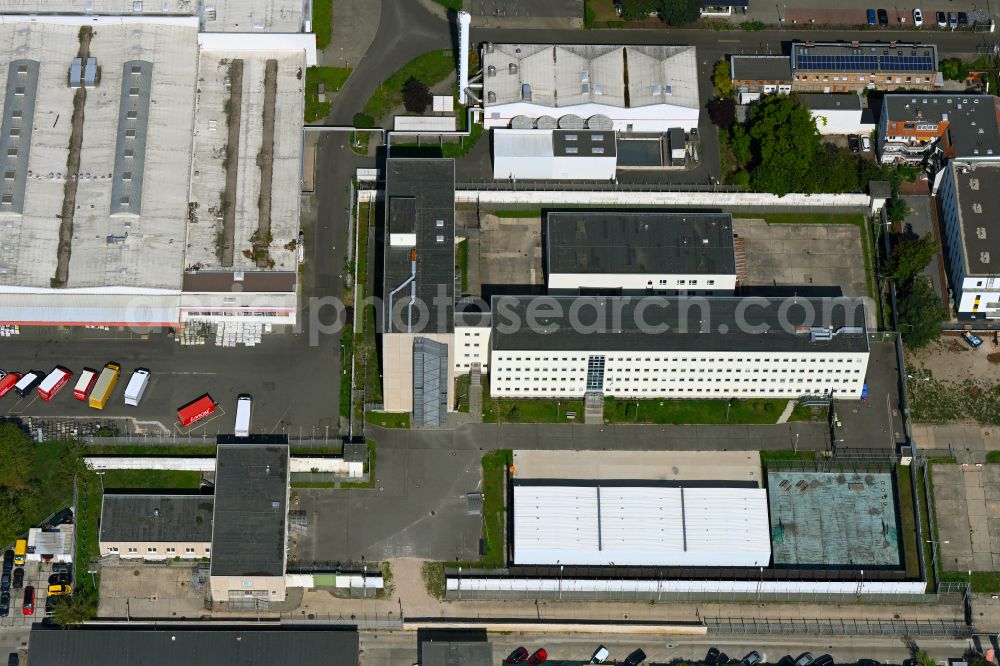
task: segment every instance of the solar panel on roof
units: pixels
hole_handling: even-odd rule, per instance
[[[919,56],[862,54],[828,55],[805,54],[797,56],[796,67],[801,70],[844,71],[933,71],[935,67],[934,59],[928,55]]]

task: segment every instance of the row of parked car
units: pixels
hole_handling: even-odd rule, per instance
[[[530,654],[528,649],[522,646],[514,650],[505,660],[505,664],[527,664],[531,666],[537,666],[546,662],[548,658],[548,654],[544,648],[539,648]],[[646,653],[640,649],[636,649],[626,657],[624,661],[620,662],[620,666],[638,666],[646,660]],[[602,645],[597,648],[588,663],[593,664],[605,664],[610,658],[610,651]]]
[[[964,12],[953,12],[935,11],[935,17],[938,28],[955,30],[961,28],[967,28],[970,24],[968,13]],[[889,16],[886,9],[867,9],[867,23],[871,26],[879,25],[884,27],[889,25]],[[922,28],[924,21],[922,11],[919,7],[912,10],[913,23],[915,27]],[[901,24],[905,23],[905,16],[898,19]]]

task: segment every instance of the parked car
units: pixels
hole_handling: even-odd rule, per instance
[[[943,29],[947,28],[947,19],[946,14],[942,11],[936,11],[936,20],[938,28]]]
[[[982,339],[975,335],[969,331],[964,331],[962,335],[963,339],[974,349],[982,345]]]
[[[875,9],[867,9],[867,22],[869,26],[875,26],[877,22],[876,13]]]
[[[543,648],[539,648],[529,657],[527,663],[531,666],[538,666],[543,663],[547,661],[548,656],[546,650]]]
[[[68,563],[58,562],[52,565],[52,571],[57,573],[64,572],[68,574],[72,574],[72,564]]]
[[[729,658],[727,654],[723,652],[720,652],[716,660],[715,664],[718,666],[722,666],[729,663]]]
[[[0,592],[0,617],[6,617],[9,615],[11,599],[11,595],[8,591]]]
[[[16,652],[10,652],[8,659],[8,666],[19,666],[20,662],[19,658],[19,654]]]
[[[65,584],[59,584],[55,585],[49,585],[48,590],[48,596],[50,597],[68,595],[72,594],[72,589],[71,585]]]
[[[517,664],[525,662],[530,654],[525,647],[518,647],[506,658],[506,663],[511,664]]]
[[[912,14],[915,27],[919,28],[923,26],[922,12],[920,8],[914,8]]]
[[[856,153],[860,152],[860,136],[856,135],[848,135],[848,140],[849,148],[852,153]]]
[[[13,569],[12,584],[13,589],[20,589],[23,587],[24,573],[24,569],[20,567]]]
[[[872,148],[871,138],[867,136],[861,136],[861,148],[863,152],[871,152]]]
[[[602,645],[597,648],[590,660],[589,664],[602,664],[609,658],[610,654],[606,647]]]
[[[711,647],[708,651],[704,659],[704,663],[708,666],[714,666],[718,663],[718,659],[720,652],[717,648]]]
[[[878,24],[883,27],[888,26],[889,21],[888,16],[887,10],[881,8],[877,10]]]
[[[958,20],[956,12],[948,12],[948,27],[952,30],[957,29],[958,25]]]
[[[0,577],[0,590],[7,591],[11,588],[12,576],[10,571],[4,571]]]
[[[23,615],[28,616],[33,615],[34,609],[34,604],[35,590],[33,586],[27,586],[24,590],[22,605],[22,611]]]
[[[969,23],[968,14],[965,12],[957,12],[957,18],[958,26],[963,28],[968,27]]]
[[[741,666],[753,666],[762,660],[761,654],[757,651],[750,651],[740,662]]]
[[[881,666],[880,662],[876,660],[872,659],[861,659],[857,661],[857,666]]]
[[[636,649],[622,662],[622,666],[637,666],[647,659],[645,652],[641,649]]]
[[[58,585],[67,584],[71,582],[70,575],[64,572],[60,573],[56,573],[52,574],[48,577],[48,585]]]
[[[808,652],[803,652],[795,661],[793,666],[810,666],[814,660],[814,658],[812,654]]]
[[[69,507],[58,512],[47,522],[50,527],[57,527],[63,524],[73,524],[73,511]]]
[[[819,657],[813,662],[811,666],[834,666],[834,661],[830,654],[824,654]]]
[[[10,571],[13,567],[13,563],[15,556],[13,550],[7,550],[4,552],[3,563],[3,571]]]

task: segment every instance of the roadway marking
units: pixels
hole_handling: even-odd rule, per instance
[[[186,432],[183,429],[178,420],[173,423],[174,428],[182,435],[189,435],[193,433],[197,430],[214,421],[220,417],[225,415],[226,413],[220,404],[216,403],[216,411],[209,417],[199,420],[191,429]]]
[[[270,434],[274,434],[283,419],[290,409],[291,407],[291,402],[276,422],[272,429],[271,428]]]
[[[21,411],[15,411],[21,407],[24,402],[27,398],[22,397],[6,412],[13,415],[22,414],[39,399],[36,391],[26,405],[24,405]]]
[[[170,371],[168,372],[157,372],[156,375],[214,375],[219,374],[214,372],[186,371]]]

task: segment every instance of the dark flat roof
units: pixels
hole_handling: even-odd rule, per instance
[[[448,642],[428,641],[421,644],[421,658],[420,662],[422,666],[490,666],[494,664],[491,644],[487,642]]]
[[[358,666],[358,638],[357,631],[327,630],[288,630],[263,628],[256,626],[238,629],[171,626],[156,630],[125,628],[78,628],[66,630],[55,628],[41,628],[37,625],[30,633],[29,652],[32,666],[203,666],[273,666],[279,664],[293,664],[297,666]]]
[[[259,445],[219,444],[217,451],[217,463],[215,493],[214,530],[212,542],[211,576],[280,576],[285,574],[286,523],[289,469],[289,449],[287,445]]]
[[[912,94],[888,94],[883,97],[884,110],[889,122],[923,121],[929,123],[941,123],[946,117],[949,122],[948,142],[954,149],[954,157],[975,159],[1000,157],[1000,130],[998,126],[998,99],[992,95],[954,93]]]
[[[210,542],[212,538],[212,520],[214,501],[213,496],[160,494],[154,495],[104,494],[103,499],[100,526],[100,541],[157,542],[171,541],[182,542]]]
[[[492,298],[493,321],[491,344],[493,350],[551,351],[641,351],[864,352],[868,349],[863,298],[786,298],[682,297],[496,296]],[[802,325],[831,327],[839,333],[826,340],[813,340],[808,329],[797,329]],[[816,315],[809,317],[806,310],[811,309]]]
[[[808,108],[814,110],[852,110],[857,111],[862,108],[861,97],[854,93],[842,94],[812,93],[797,93],[797,97],[802,104]]]
[[[389,294],[411,277],[411,253],[416,248],[416,297],[427,308],[414,315],[415,321],[427,315],[427,324],[419,328],[422,333],[447,333],[453,330],[455,275],[455,225],[454,214],[455,168],[453,159],[390,158],[387,162],[386,193],[387,219],[390,225],[394,217],[408,226],[407,217],[412,217],[417,246],[390,246],[386,232],[383,294],[385,311],[388,316]],[[411,297],[409,285],[394,295],[393,308],[399,313],[392,322],[391,331],[387,325],[384,330],[397,333],[406,331],[407,309],[399,307]],[[402,214],[394,213],[402,205]],[[444,223],[441,227],[436,226],[439,219]]]
[[[549,274],[570,273],[611,274],[736,274],[735,255],[731,215],[718,213],[628,212],[597,211],[548,212],[547,219],[547,262]]]
[[[297,275],[294,271],[286,272],[258,271],[242,272],[242,280],[235,280],[236,273],[229,271],[198,271],[194,272],[186,272],[183,277],[183,291],[190,292],[227,292],[236,291],[269,293],[274,292],[296,292]]]
[[[558,156],[591,157],[611,157],[616,155],[617,145],[615,131],[609,131],[582,129],[578,130],[558,130],[553,130],[553,155]]]
[[[732,55],[731,60],[731,75],[733,80],[770,81],[791,81],[791,66],[789,56],[779,55]]]
[[[953,161],[950,165],[956,178],[961,240],[966,267],[965,274],[971,276],[987,276],[1000,274],[1000,227],[996,224],[1000,213],[1000,165],[982,164],[970,169]]]

